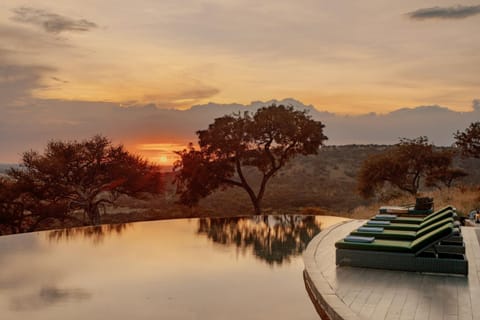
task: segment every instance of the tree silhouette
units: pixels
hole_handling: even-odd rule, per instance
[[[379,154],[371,156],[365,160],[360,170],[358,178],[358,189],[361,195],[366,198],[372,197],[377,190],[381,189],[387,184],[413,195],[417,195],[423,178],[428,186],[439,186],[439,182],[443,182],[445,185],[450,186],[454,180],[467,175],[462,170],[452,168],[453,157],[453,153],[448,151],[436,150],[433,145],[429,143],[427,137],[419,137],[414,139],[403,139],[391,149]]]
[[[290,261],[291,257],[300,255],[305,249],[310,240],[320,231],[321,224],[316,221],[314,216],[301,216],[280,215],[276,216],[237,217],[231,218],[209,218],[199,219],[198,234],[204,234],[215,243],[229,246],[234,245],[243,252],[250,247],[254,256],[264,261],[269,265],[280,264]]]
[[[321,122],[312,120],[304,111],[295,111],[292,106],[273,105],[259,109],[254,115],[248,113],[229,115],[218,118],[205,130],[197,131],[200,149],[196,150],[191,143],[189,149],[177,152],[181,159],[174,164],[177,187],[181,203],[193,205],[219,188],[234,187],[241,187],[248,193],[256,214],[261,214],[261,204],[268,181],[293,157],[300,154],[304,155],[317,154],[319,148],[327,138],[323,133],[324,126]],[[257,169],[261,177],[257,192],[255,192],[251,182],[247,181],[245,174],[245,167],[252,167]]]
[[[72,213],[78,209],[84,213],[84,221],[95,225],[100,223],[101,208],[106,204],[113,204],[120,194],[138,196],[145,192],[152,193],[159,193],[163,189],[158,168],[137,156],[126,151],[122,145],[115,146],[106,137],[96,136],[88,140],[82,141],[53,141],[49,142],[43,154],[33,151],[28,151],[23,154],[21,167],[17,169],[10,169],[7,173],[11,180],[10,190],[14,190],[14,201],[22,205],[22,223],[28,225],[29,230],[34,230],[41,221],[48,219],[66,220],[64,219],[77,219]]]
[[[476,158],[480,158],[480,122],[475,122],[470,124],[469,128],[466,128],[464,132],[457,131],[454,135],[456,142],[456,146],[460,148],[463,155]]]
[[[22,203],[18,200],[17,195],[18,195],[14,181],[0,177],[0,234],[7,233],[16,233],[22,231],[22,224],[24,207]]]
[[[444,186],[448,188],[452,187],[456,181],[469,175],[463,169],[457,168],[452,167],[455,154],[455,150],[441,150],[433,153],[431,161],[433,164],[429,170],[425,181],[425,185],[429,187],[436,187],[440,190]]]

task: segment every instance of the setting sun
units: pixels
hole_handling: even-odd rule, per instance
[[[185,146],[181,144],[169,143],[144,143],[135,146],[138,151],[140,155],[153,162],[163,166],[171,166],[179,158],[174,152],[185,148]]]
[[[168,157],[166,156],[160,156],[159,158],[159,162],[162,163],[167,163],[168,161]]]

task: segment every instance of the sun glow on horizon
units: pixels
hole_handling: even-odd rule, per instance
[[[161,156],[158,158],[160,163],[167,163],[168,161],[168,157],[166,156]]]
[[[162,166],[172,166],[175,161],[179,159],[178,155],[175,154],[175,151],[186,149],[186,145],[173,143],[143,143],[136,145],[136,148],[140,154],[152,162]]]

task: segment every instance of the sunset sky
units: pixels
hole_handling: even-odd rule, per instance
[[[188,109],[192,106],[212,102],[223,104],[262,101],[292,97],[319,110],[345,115],[358,115],[373,112],[383,114],[400,108],[433,105],[444,106],[455,112],[470,112],[473,100],[480,98],[480,1],[386,1],[372,0],[368,1],[270,0],[261,1],[245,0],[166,1],[150,0],[103,0],[21,1],[11,0],[0,3],[0,113],[10,117],[21,115],[34,126],[46,121],[59,122],[59,112],[32,110],[54,106],[64,111],[68,108],[69,122],[81,118],[83,103],[107,104],[113,108],[125,108]],[[162,138],[141,141],[146,149],[157,143],[166,144],[177,143],[165,133]],[[0,149],[0,162],[12,160],[15,156]]]

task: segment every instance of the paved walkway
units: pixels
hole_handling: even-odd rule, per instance
[[[478,229],[463,227],[462,232],[466,246],[466,253],[469,264],[469,277],[425,274],[420,273],[335,266],[335,250],[334,243],[345,236],[351,231],[364,223],[364,221],[352,220],[335,225],[323,231],[310,242],[304,254],[306,285],[313,294],[314,298],[331,319],[465,319],[480,319],[480,246],[477,237]]]

